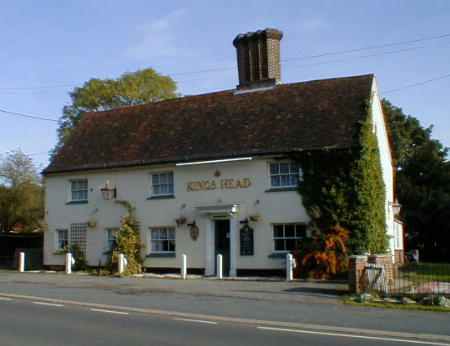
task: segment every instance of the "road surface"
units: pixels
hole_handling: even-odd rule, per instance
[[[87,305],[35,299],[8,298],[4,296],[0,298],[0,346],[31,345],[37,346],[68,345],[130,345],[184,345],[208,346],[217,345],[284,345],[317,345],[356,345],[423,345],[450,346],[450,341],[440,340],[419,340],[412,338],[399,338],[381,334],[368,336],[358,333],[341,333],[295,328],[287,328],[256,323],[241,323],[234,321],[207,319],[198,319],[170,315],[164,316],[124,309],[94,307]]]

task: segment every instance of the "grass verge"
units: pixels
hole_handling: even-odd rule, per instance
[[[443,307],[434,305],[408,304],[399,304],[384,302],[368,302],[360,303],[350,299],[349,297],[344,297],[343,300],[344,304],[361,307],[367,307],[382,308],[403,310],[407,310],[424,311],[439,312],[450,313],[450,308]]]

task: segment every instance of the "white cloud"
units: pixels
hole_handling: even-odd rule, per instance
[[[181,55],[182,51],[177,45],[176,36],[176,27],[186,12],[184,9],[178,9],[162,17],[156,19],[137,28],[138,34],[138,38],[127,50],[128,55],[137,59],[146,59],[158,57],[171,57]]]

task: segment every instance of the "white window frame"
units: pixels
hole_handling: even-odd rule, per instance
[[[404,246],[403,241],[403,224],[396,221],[394,221],[394,249],[397,250],[403,250]]]
[[[81,223],[77,222],[79,223],[71,223],[70,225],[69,240],[69,244],[71,247],[75,244],[79,246],[81,251],[83,252],[86,257],[88,245],[88,227],[87,223]],[[82,230],[84,232],[84,239],[80,237],[81,233]]]
[[[85,227],[85,232],[84,247],[81,247],[81,251],[86,252],[87,252],[88,242],[88,237],[87,224],[85,223],[72,223],[67,227],[63,227],[55,229],[55,235],[54,239],[55,247],[56,251],[66,250],[65,249],[60,247],[59,236],[59,231],[66,231],[67,237],[66,241],[67,245],[69,248],[74,244],[72,232],[73,228],[80,227],[78,228]]]
[[[273,223],[271,228],[272,234],[273,252],[278,253],[287,253],[295,250],[296,249],[292,250],[287,249],[287,245],[286,240],[291,239],[298,240],[302,240],[308,237],[308,232],[306,228],[308,226],[304,223],[298,222],[292,222],[290,223]],[[295,227],[294,232],[294,236],[292,237],[286,237],[285,234],[285,227],[288,226],[293,226]],[[283,226],[283,236],[281,237],[275,237],[275,227],[277,226]],[[277,250],[275,245],[276,241],[281,239],[285,240],[284,241],[284,249],[282,250]],[[305,229],[305,233],[304,236],[298,236],[296,235],[297,231],[296,226],[300,226]]]
[[[112,242],[114,242],[114,240],[117,244],[117,233],[119,232],[119,228],[115,227],[108,227],[110,228],[105,228],[106,238],[106,245],[107,251],[112,251]],[[114,232],[115,234],[115,235],[113,234]]]
[[[176,227],[170,226],[156,226],[154,227],[150,227],[149,230],[149,240],[148,249],[150,250],[150,254],[175,254],[176,252]],[[173,251],[169,250],[165,251],[166,250],[154,251],[153,248],[153,242],[157,242],[168,242],[173,241],[174,245],[174,247]],[[162,231],[160,230],[165,230],[167,233],[167,238],[162,239],[160,238],[154,239],[153,236],[153,232],[158,231]],[[169,233],[173,233],[173,237],[169,237]]]
[[[60,232],[64,232],[66,233],[66,237],[65,242],[66,240],[66,246],[68,247],[70,243],[69,229],[67,228],[59,228],[55,229],[55,248],[57,251],[61,251],[65,250],[65,247],[61,247],[60,244],[60,237],[59,239]]]
[[[303,174],[299,164],[294,161],[290,160],[281,160],[279,161],[272,161],[268,162],[268,171],[270,188],[274,189],[297,188],[299,183],[302,179]],[[289,165],[287,173],[280,173],[280,164],[287,164]],[[272,177],[275,176],[280,177],[280,185],[273,185]],[[283,185],[281,183],[281,176],[288,176],[289,184]],[[297,181],[294,185],[290,183],[291,178],[290,177],[296,175],[297,177]],[[296,164],[298,168],[297,174],[291,170],[291,165]],[[278,165],[278,173],[272,173],[272,165]]]
[[[174,196],[175,194],[175,185],[174,172],[169,170],[167,171],[162,171],[154,172],[150,173],[150,193],[151,197],[155,197]],[[166,175],[171,178],[171,184],[170,183],[160,184],[162,183],[156,184],[154,185],[154,177],[157,176],[160,180],[162,175]],[[154,189],[155,185],[159,186],[167,185],[168,186],[172,185],[172,191],[170,192],[160,193],[162,192],[155,193],[155,189]]]
[[[69,202],[87,202],[89,197],[89,183],[87,178],[81,178],[77,179],[71,179],[69,182]],[[86,191],[86,198],[84,199],[74,199],[74,192],[83,192],[81,191]],[[86,188],[73,190],[73,187],[74,183],[79,183],[81,182],[85,182],[86,184]]]

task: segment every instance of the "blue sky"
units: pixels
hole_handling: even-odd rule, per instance
[[[0,108],[15,111],[59,118],[63,106],[69,103],[68,91],[91,78],[114,78],[125,72],[151,67],[179,81],[179,91],[185,95],[232,88],[237,84],[237,72],[235,66],[235,52],[231,42],[237,33],[268,27],[280,28],[284,33],[282,43],[282,59],[289,59],[282,64],[282,82],[291,82],[368,73],[376,73],[382,94],[386,91],[450,73],[450,37],[348,53],[311,58],[312,55],[450,34],[450,1],[415,1],[411,0],[383,1],[262,1],[125,1],[33,1],[5,1],[0,3]],[[407,113],[417,116],[424,125],[434,124],[434,136],[450,147],[450,77],[429,84],[385,94],[394,104],[401,106]],[[17,148],[33,155],[33,159],[41,166],[47,164],[47,153],[56,143],[56,123],[29,120],[0,113],[0,153]],[[200,71],[216,68],[229,68],[209,73]]]

